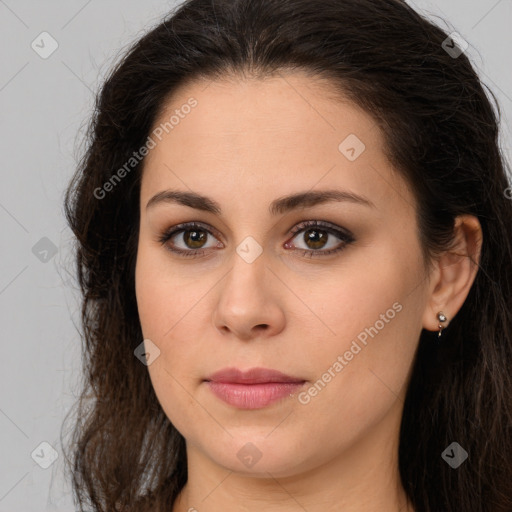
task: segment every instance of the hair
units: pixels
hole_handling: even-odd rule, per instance
[[[144,158],[100,200],[97,191],[145,144],[156,121],[176,89],[198,79],[221,80],[231,77],[263,78],[295,70],[328,83],[371,116],[382,131],[389,160],[414,193],[419,237],[427,269],[436,256],[452,248],[455,217],[464,214],[476,215],[482,227],[483,241],[477,273],[465,302],[436,344],[437,334],[423,329],[414,359],[401,422],[398,459],[401,482],[416,512],[508,512],[512,511],[512,201],[507,198],[507,163],[499,144],[500,107],[494,95],[495,110],[465,52],[455,59],[442,48],[449,34],[399,0],[187,0],[129,47],[107,76],[98,94],[86,137],[87,145],[65,194],[65,215],[75,237],[74,257],[80,290],[84,373],[67,460],[72,479],[73,495],[82,512],[87,505],[97,512],[169,510],[188,479],[185,440],[167,418],[156,397],[146,368],[133,354],[143,339],[135,295],[135,265],[138,241],[140,185]],[[455,470],[442,459],[443,451],[456,440],[470,456]]]

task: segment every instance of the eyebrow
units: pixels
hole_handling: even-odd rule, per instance
[[[288,212],[296,209],[309,207],[330,202],[349,202],[367,206],[372,208],[376,208],[374,204],[367,198],[348,191],[338,190],[321,190],[317,191],[311,191],[301,192],[281,197],[273,201],[269,208],[270,215],[274,216]],[[194,192],[190,192],[174,190],[165,190],[158,193],[151,198],[146,205],[146,209],[150,208],[163,203],[174,203],[179,204],[203,211],[218,215],[221,215],[222,211],[221,206],[214,200],[208,197]]]

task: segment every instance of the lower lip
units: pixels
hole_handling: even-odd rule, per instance
[[[294,383],[271,383],[249,384],[230,383],[207,381],[210,390],[219,398],[229,404],[242,409],[257,409],[262,408],[293,393],[303,386],[304,382]]]

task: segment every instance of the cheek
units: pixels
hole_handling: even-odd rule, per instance
[[[189,279],[183,272],[170,271],[168,262],[156,250],[140,248],[135,274],[137,304],[142,331],[145,338],[149,338],[160,349],[160,356],[149,368],[150,374],[154,373],[160,382],[163,378],[167,386],[172,383],[171,375],[176,377],[181,382],[190,378],[195,379],[204,377],[197,374],[198,362],[202,360],[204,349],[198,341],[198,325],[204,325],[207,319],[204,307],[205,302],[203,297],[214,284],[213,281]]]
[[[363,415],[369,403],[386,403],[386,398],[394,400],[406,381],[421,330],[422,289],[418,284],[421,268],[415,264],[413,269],[410,260],[400,260],[385,253],[371,262],[361,259],[357,265],[351,265],[350,275],[342,271],[339,278],[330,281],[329,292],[323,296],[313,293],[308,296],[309,303],[320,305],[318,315],[324,324],[318,327],[318,336],[309,344],[308,361],[315,368],[318,396],[311,399],[319,407],[335,405],[345,416],[348,407],[355,418]]]
[[[193,342],[194,332],[190,330],[190,321],[194,318],[195,306],[204,293],[191,285],[192,290],[179,286],[179,276],[170,277],[170,273],[164,269],[152,251],[140,248],[135,274],[137,303],[142,331],[145,339],[150,339],[160,350],[159,356],[147,368],[157,398],[166,415],[177,429],[182,433],[187,432],[187,426],[191,423],[204,424],[205,420],[198,404],[187,390],[193,389],[200,377],[197,373],[197,362],[201,360],[200,346]]]
[[[197,303],[201,295],[201,288],[196,281],[185,284],[185,277],[174,271],[166,257],[164,249],[148,247],[144,244],[139,244],[135,273],[135,281],[136,297],[140,320],[144,336],[156,341],[168,337],[174,327],[186,316],[188,311]]]
[[[324,340],[323,346],[336,350],[350,344],[351,340],[378,322],[379,332],[387,330],[390,325],[397,322],[399,305],[393,308],[394,303],[401,302],[409,285],[404,280],[403,267],[399,261],[390,259],[384,254],[374,254],[371,259],[362,257],[358,254],[347,266],[338,273],[332,273],[324,286],[313,288],[308,294],[307,300],[324,325],[322,336]],[[380,319],[383,314],[384,320]],[[329,327],[328,331],[325,326]]]

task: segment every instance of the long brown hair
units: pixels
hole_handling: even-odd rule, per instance
[[[65,196],[66,218],[76,238],[76,266],[82,297],[84,379],[82,394],[74,412],[74,428],[67,458],[77,504],[95,512],[169,510],[187,479],[185,440],[166,417],[154,393],[146,367],[133,354],[143,339],[135,298],[134,275],[138,236],[140,178],[144,159],[127,168],[125,163],[145,144],[156,119],[172,91],[187,81],[200,78],[214,79],[242,73],[258,79],[285,69],[298,69],[327,80],[375,119],[386,138],[388,158],[414,190],[422,248],[427,259],[450,247],[455,216],[462,214],[477,215],[483,229],[483,245],[478,273],[464,305],[443,332],[442,344],[433,343],[436,333],[422,331],[405,402],[400,435],[399,465],[402,484],[417,512],[511,512],[512,506],[512,209],[505,159],[498,143],[500,108],[491,90],[485,90],[464,52],[456,58],[446,50],[447,33],[399,0],[187,0],[127,50],[101,87],[87,137],[88,145]],[[440,455],[455,440],[469,453],[468,461],[453,470]],[[111,179],[124,166],[125,172],[120,180]],[[106,194],[104,184],[113,183]]]

